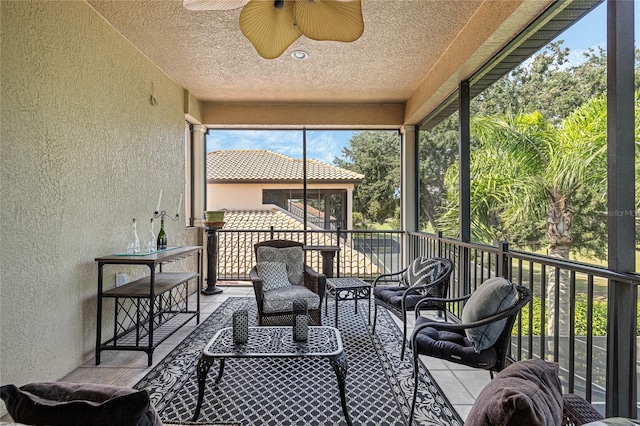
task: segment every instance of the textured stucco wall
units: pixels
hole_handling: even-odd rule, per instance
[[[184,89],[171,80],[134,48],[83,1],[19,1],[1,0],[0,4],[1,26],[1,80],[0,255],[0,384],[58,380],[93,356],[95,344],[97,273],[94,257],[123,251],[130,232],[131,218],[135,217],[146,225],[156,205],[160,188],[164,190],[162,207],[173,212],[184,189]],[[184,222],[167,221],[170,245],[197,243],[197,229],[185,229]],[[112,286],[115,268],[106,270],[107,286]],[[159,105],[153,107],[149,101],[152,85]],[[134,276],[146,273],[149,268],[129,270]]]

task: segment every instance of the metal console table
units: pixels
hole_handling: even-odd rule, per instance
[[[148,366],[152,366],[152,359],[154,348],[195,316],[200,323],[200,290],[202,286],[201,266],[202,246],[186,246],[166,249],[149,254],[132,255],[116,254],[95,259],[98,264],[97,324],[96,341],[96,366],[101,363],[101,350],[134,350],[147,352],[148,357]],[[119,287],[107,290],[103,290],[103,270],[105,265],[147,265],[150,270],[150,275]],[[103,298],[114,298],[115,302],[113,337],[102,343]],[[190,256],[197,255],[197,272],[177,273],[162,271],[162,264]],[[188,283],[194,279],[198,280],[196,307],[190,311],[188,301]]]
[[[335,372],[338,383],[343,413],[347,424],[351,426],[351,422],[347,410],[345,391],[345,384],[347,373],[347,359],[343,347],[340,333],[336,328],[324,326],[313,326],[308,329],[308,340],[304,342],[293,342],[292,327],[263,327],[249,327],[248,342],[243,344],[233,343],[233,328],[224,328],[217,332],[204,349],[197,367],[198,389],[198,399],[193,419],[194,423],[199,416],[205,391],[206,378],[210,368],[217,358],[220,362],[219,369],[215,384],[221,380],[224,370],[226,358],[279,358],[298,357],[327,358]]]

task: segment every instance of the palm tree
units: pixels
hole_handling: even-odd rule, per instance
[[[606,214],[607,136],[606,117],[606,97],[600,96],[580,106],[557,126],[550,125],[539,112],[507,116],[475,117],[472,122],[471,183],[471,219],[473,240],[488,243],[505,240],[513,242],[522,247],[536,248],[546,244],[550,256],[568,260],[571,250],[586,250],[597,256],[606,255]],[[456,162],[448,172],[446,180],[448,187],[448,207],[441,217],[439,226],[446,234],[458,232],[458,167]],[[561,273],[558,285],[560,300],[559,312],[561,335],[568,327],[568,310],[567,277]],[[553,296],[556,290],[556,270],[550,268],[547,287],[549,318],[554,318],[556,310]],[[548,322],[548,333],[553,335],[553,321]]]

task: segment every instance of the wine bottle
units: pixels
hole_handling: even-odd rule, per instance
[[[137,232],[137,227],[136,220],[137,219],[133,218],[133,234],[132,238],[133,246],[133,252],[136,253],[140,253],[140,241]]]
[[[161,226],[157,239],[157,250],[162,250],[167,248],[167,236],[164,227],[164,219],[161,219]]]

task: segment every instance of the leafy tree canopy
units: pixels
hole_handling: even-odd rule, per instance
[[[354,190],[353,200],[354,206],[354,211],[361,213],[364,220],[381,223],[397,214],[399,206],[400,176],[400,137],[397,132],[383,131],[367,131],[358,133],[351,138],[349,147],[343,148],[342,157],[334,160],[334,165],[363,174],[366,178]]]
[[[473,100],[471,106],[472,117],[501,117],[505,120],[542,120],[539,131],[547,132],[558,128],[568,116],[590,100],[606,93],[606,54],[602,48],[590,49],[584,53],[584,59],[579,65],[572,65],[569,61],[571,51],[560,41],[550,44],[542,51],[496,82]],[[362,132],[352,138],[350,147],[343,150],[343,157],[335,160],[336,165],[362,173],[366,176],[365,181],[354,190],[354,210],[361,212],[364,221],[382,222],[397,215],[399,206],[400,158],[399,136],[384,132]],[[423,230],[437,230],[444,224],[438,220],[442,212],[457,208],[457,201],[450,195],[458,193],[452,186],[457,186],[458,118],[456,113],[431,130],[420,131],[419,189],[420,225]],[[493,241],[497,224],[504,233],[501,237],[529,243],[533,246],[544,244],[544,214],[547,208],[543,202],[534,217],[541,218],[536,221],[521,221],[506,232],[499,222],[504,220],[496,209],[489,209],[483,225],[474,222],[477,237],[484,241]],[[582,246],[581,239],[585,240],[585,247],[602,243],[592,237],[600,234],[605,223],[580,214],[575,220],[580,232],[575,235],[577,245]],[[576,189],[573,194],[573,201],[593,210],[603,211],[602,200],[584,190]],[[499,150],[491,153],[493,159],[501,159],[504,153]],[[447,235],[455,236],[457,232],[445,225]],[[499,192],[492,192],[484,202],[489,203]],[[478,142],[475,138],[472,142],[472,151],[478,148]],[[497,180],[491,183],[497,189],[501,182]],[[482,122],[479,118],[474,121],[474,127]],[[640,75],[636,75],[636,85],[640,80]],[[544,177],[547,171],[540,171]]]

